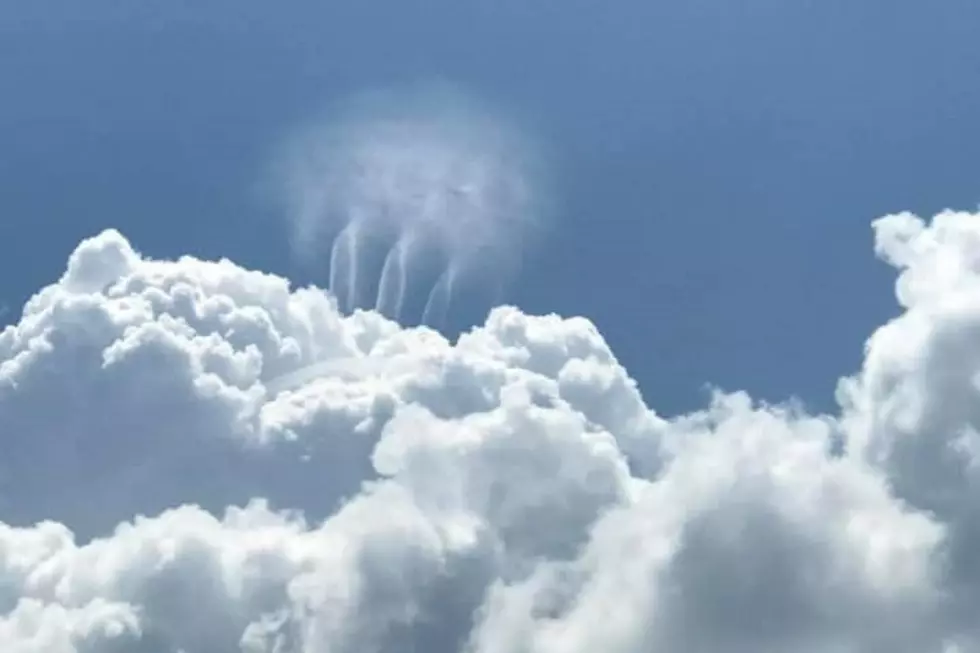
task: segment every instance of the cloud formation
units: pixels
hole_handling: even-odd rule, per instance
[[[329,289],[344,313],[366,306],[400,323],[442,325],[451,304],[483,285],[497,286],[506,281],[527,245],[538,237],[548,219],[543,160],[535,142],[517,126],[458,89],[442,84],[360,94],[349,99],[323,119],[298,130],[283,146],[270,176],[289,225],[294,254],[310,267],[329,262]],[[425,298],[424,306],[411,306],[415,297]]]
[[[769,652],[964,652],[980,650],[980,632],[973,617],[980,589],[980,524],[975,508],[980,466],[980,215],[948,212],[927,222],[908,214],[875,221],[876,254],[897,269],[901,314],[870,336],[861,369],[840,383],[838,413],[810,416],[797,407],[761,405],[742,393],[718,394],[703,411],[667,419],[652,411],[593,325],[583,318],[534,317],[503,306],[453,344],[426,328],[404,329],[370,311],[341,316],[328,294],[225,262],[148,260],[113,230],[80,243],[60,280],[36,294],[0,339],[0,649],[20,653],[388,653]]]

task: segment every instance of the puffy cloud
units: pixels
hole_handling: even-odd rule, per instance
[[[405,329],[369,311],[342,316],[330,295],[223,261],[157,261],[141,256],[121,234],[110,230],[78,245],[62,277],[29,300],[19,320],[0,335],[0,649],[44,653],[287,653],[425,651],[436,653],[570,653],[582,651],[824,651],[980,651],[973,612],[980,596],[980,522],[974,509],[980,461],[980,215],[945,213],[928,222],[907,214],[876,221],[876,253],[898,269],[899,316],[871,335],[862,368],[840,383],[840,412],[810,416],[797,407],[760,405],[741,393],[717,395],[703,411],[667,419],[654,413],[592,324],[582,318],[534,317],[504,306],[453,344],[429,329]]]

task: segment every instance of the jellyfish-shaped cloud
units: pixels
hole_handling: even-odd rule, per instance
[[[329,260],[329,289],[345,311],[367,305],[394,319],[403,319],[407,298],[418,293],[426,297],[421,321],[439,323],[462,277],[498,281],[513,268],[525,243],[542,225],[545,207],[541,158],[526,135],[468,97],[446,88],[369,94],[352,100],[323,123],[304,129],[292,139],[280,158],[279,179],[296,253],[309,263]]]

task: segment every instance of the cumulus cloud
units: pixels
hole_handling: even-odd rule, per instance
[[[80,243],[59,280],[36,294],[0,339],[0,649],[39,653],[320,653],[416,651],[439,653],[717,652],[980,651],[980,631],[973,616],[980,594],[980,524],[975,508],[980,468],[980,215],[948,212],[927,221],[906,214],[875,221],[876,254],[897,269],[900,315],[871,335],[858,372],[840,381],[838,412],[809,416],[798,407],[762,405],[741,393],[719,394],[700,412],[668,418],[655,414],[591,322],[496,308],[482,325],[452,342],[426,328],[404,329],[371,311],[341,315],[329,294],[223,261],[149,260],[114,230]]]

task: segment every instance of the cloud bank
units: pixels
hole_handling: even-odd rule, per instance
[[[442,653],[827,652],[964,652],[980,650],[976,611],[980,589],[980,400],[980,215],[946,212],[927,221],[906,214],[875,221],[876,253],[895,268],[901,315],[871,334],[861,368],[840,383],[838,413],[810,416],[797,407],[760,405],[742,393],[720,394],[701,412],[669,418],[654,413],[591,322],[497,308],[482,325],[451,343],[426,328],[404,329],[371,311],[342,315],[329,295],[226,262],[149,260],[113,230],[80,243],[59,281],[37,293],[0,337],[0,650],[16,653]],[[320,371],[278,390],[275,381],[305,368]]]

